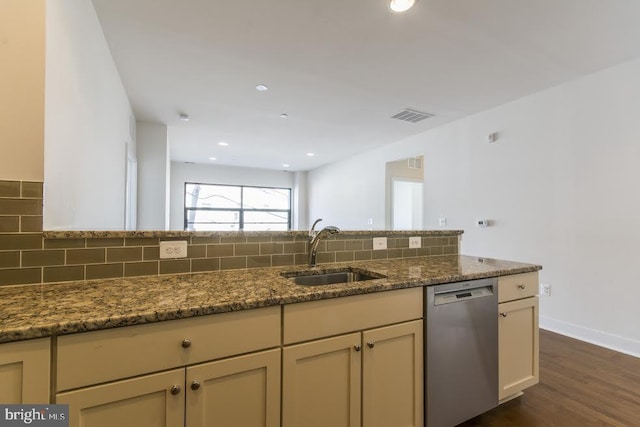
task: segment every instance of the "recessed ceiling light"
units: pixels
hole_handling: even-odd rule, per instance
[[[259,84],[255,87],[257,91],[263,92],[268,90],[269,89],[267,85],[263,84]]]
[[[184,113],[180,113],[178,116],[180,120],[187,122],[190,120],[190,116],[189,115]]]
[[[229,143],[222,141],[218,142],[218,145],[221,146],[228,146],[229,144]]]
[[[214,161],[218,159],[215,157],[209,157],[209,161],[210,160]]]
[[[288,114],[284,113],[283,113],[279,116],[284,119],[288,118]]]
[[[287,168],[291,167],[290,166],[290,164],[286,164],[286,163],[282,165],[282,167]]]
[[[389,5],[390,10],[393,12],[399,13],[404,12],[408,10],[415,4],[415,0],[390,0]]]
[[[309,152],[305,154],[310,157],[316,156],[315,155],[315,153]]]

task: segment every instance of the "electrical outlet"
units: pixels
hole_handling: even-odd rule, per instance
[[[187,258],[187,241],[160,241],[160,259],[175,258]]]
[[[421,237],[417,236],[413,236],[415,237],[409,237],[409,248],[421,248]]]
[[[373,240],[373,250],[380,250],[387,249],[387,237],[374,237]]]
[[[550,284],[540,283],[540,294],[546,296],[551,296],[551,286]]]

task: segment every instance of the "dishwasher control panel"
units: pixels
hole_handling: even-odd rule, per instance
[[[485,286],[480,288],[468,289],[461,289],[449,291],[448,292],[436,293],[434,297],[434,305],[439,305],[453,303],[461,301],[489,296],[493,295],[493,290],[491,286]]]

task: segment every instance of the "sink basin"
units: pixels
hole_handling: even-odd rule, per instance
[[[355,282],[385,278],[385,276],[374,273],[357,270],[348,267],[347,269],[326,271],[319,270],[313,271],[298,271],[282,273],[282,276],[288,278],[298,285],[309,286],[316,286],[343,283]]]

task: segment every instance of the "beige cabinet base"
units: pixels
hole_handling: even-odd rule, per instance
[[[499,387],[499,400],[504,400],[539,382],[539,339],[538,316],[538,297],[532,297],[499,304]]]
[[[123,427],[127,426],[146,427],[174,427],[183,425],[185,401],[184,392],[184,368],[165,372],[58,394],[56,403],[69,404],[70,427],[86,426],[91,427]],[[173,386],[180,387],[180,391],[176,395],[171,392]]]
[[[50,402],[50,338],[33,340],[16,342],[12,343],[0,344],[0,403],[7,404],[19,404],[23,403],[34,404],[45,404]]]
[[[187,368],[187,376],[186,427],[280,427],[280,369],[281,349],[267,351],[204,364]]]

